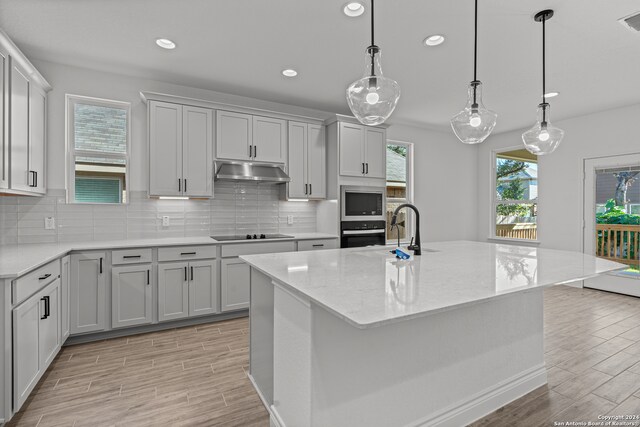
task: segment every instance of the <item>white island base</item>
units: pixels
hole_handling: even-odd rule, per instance
[[[413,319],[372,328],[360,329],[279,284],[254,268],[252,272],[251,345],[251,377],[272,415],[272,425],[283,427],[322,426],[464,426],[546,383],[543,350],[543,288],[537,288]]]

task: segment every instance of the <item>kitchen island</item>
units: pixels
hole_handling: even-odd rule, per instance
[[[543,287],[572,282],[623,268],[621,264],[574,252],[486,243],[457,241],[424,244],[423,255],[406,261],[398,260],[385,247],[333,250],[305,253],[250,255],[241,258],[251,266],[251,356],[250,377],[271,415],[272,424],[283,426],[390,426],[423,425],[462,426],[481,417],[546,383],[543,334]]]

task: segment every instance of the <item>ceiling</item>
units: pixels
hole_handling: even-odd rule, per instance
[[[29,57],[149,78],[339,113],[350,113],[344,96],[346,87],[362,75],[369,34],[369,11],[359,18],[348,18],[340,11],[347,0],[186,0],[0,0],[0,26]],[[479,13],[479,51],[478,78],[483,81],[485,106],[499,113],[496,133],[529,126],[535,119],[541,88],[541,26],[531,18],[540,9],[554,8],[557,14],[547,25],[547,87],[562,94],[551,100],[553,120],[640,102],[640,32],[633,33],[616,20],[640,10],[639,0],[482,0]],[[449,118],[463,108],[466,101],[466,86],[472,78],[473,30],[473,0],[377,0],[376,5],[376,42],[381,48],[384,75],[398,81],[403,93],[391,121],[447,129]],[[422,43],[425,36],[442,32],[447,38],[443,45],[427,49]],[[172,38],[179,47],[171,52],[158,48],[153,41],[159,37]],[[299,77],[289,80],[280,74],[283,68],[296,68]]]

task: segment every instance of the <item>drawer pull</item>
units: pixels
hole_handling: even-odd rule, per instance
[[[148,268],[147,273],[147,285],[151,284],[150,283],[150,271]]]
[[[50,277],[52,275],[48,273],[49,274],[42,275],[44,276],[39,277],[39,280],[44,280]]]
[[[196,252],[182,252],[180,255],[184,256],[187,255],[196,255]]]
[[[324,244],[313,244],[312,247],[324,247]]]
[[[188,281],[187,270],[187,266],[185,266],[184,269],[184,281]]]
[[[49,296],[45,296],[40,299],[45,302],[44,309],[44,315],[39,319],[43,320],[49,317],[50,315],[50,298]]]
[[[127,255],[123,256],[123,259],[132,259],[141,258],[141,255]]]

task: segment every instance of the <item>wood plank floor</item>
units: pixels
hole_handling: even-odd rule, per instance
[[[66,347],[62,350],[25,405],[8,426],[242,426],[269,426],[268,415],[246,376],[248,368],[248,318],[233,320]],[[592,290],[558,286],[545,290],[545,352],[549,383],[476,422],[471,426],[551,426],[558,421],[597,421],[597,415],[640,414],[640,299]]]

